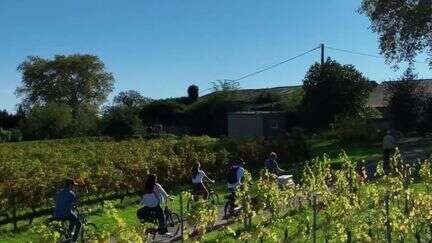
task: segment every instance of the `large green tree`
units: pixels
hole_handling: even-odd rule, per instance
[[[325,128],[335,120],[336,116],[341,115],[345,115],[356,114],[364,107],[369,95],[372,90],[374,83],[370,82],[367,78],[352,65],[343,65],[329,58],[323,65],[317,63],[311,66],[307,73],[303,82],[304,95],[302,102],[305,114],[306,121],[310,128],[315,129]]]
[[[389,62],[394,62],[398,63],[402,61],[407,61],[412,64],[419,53],[424,52],[428,52],[428,59],[430,67],[432,68],[432,0],[363,0],[361,7],[360,12],[368,16],[371,22],[371,27],[374,32],[378,33],[379,37],[379,42],[381,51],[385,56]]]
[[[78,116],[79,107],[83,104],[89,104],[97,107],[104,102],[109,94],[113,89],[114,78],[112,74],[106,71],[104,63],[96,56],[75,54],[67,56],[63,55],[57,55],[52,59],[46,59],[35,56],[28,57],[24,62],[19,65],[18,69],[22,74],[22,86],[17,88],[16,93],[19,96],[24,98],[23,102],[28,108],[37,105],[43,105],[54,102],[60,104],[65,104],[72,108],[74,117]]]
[[[418,81],[416,80],[416,76],[409,68],[399,81],[393,81],[385,83],[386,90],[389,94],[388,104],[387,109],[391,117],[390,116],[393,126],[397,129],[403,131],[412,131],[418,129],[423,118],[426,102],[428,96],[425,91],[425,87]]]

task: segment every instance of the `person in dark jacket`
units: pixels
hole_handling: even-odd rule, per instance
[[[79,219],[78,215],[74,211],[74,207],[76,203],[76,195],[74,191],[74,188],[76,184],[72,179],[66,179],[64,186],[57,194],[55,200],[55,205],[54,218],[57,220],[65,220],[69,221],[69,231],[73,242],[76,242],[79,236],[82,224]]]

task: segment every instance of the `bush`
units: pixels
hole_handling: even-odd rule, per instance
[[[124,106],[115,106],[107,109],[103,115],[102,130],[103,134],[112,137],[116,139],[120,139],[129,138],[135,135],[143,133],[143,127],[135,109]]]
[[[378,133],[374,129],[374,128],[370,126],[366,118],[359,116],[353,116],[349,117],[345,117],[337,118],[334,124],[334,133],[339,139],[347,141],[370,141],[378,139]]]
[[[50,103],[45,106],[37,106],[32,109],[28,117],[24,120],[22,128],[23,134],[26,139],[53,139],[62,138],[66,137],[68,127],[72,122],[72,110],[69,106],[61,104],[54,103]]]

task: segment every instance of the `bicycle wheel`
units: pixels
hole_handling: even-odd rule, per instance
[[[179,233],[181,226],[181,218],[175,213],[170,212],[170,213],[166,215],[166,222],[168,229],[169,232],[173,234],[173,236],[175,236]]]
[[[224,210],[224,218],[227,219],[228,219],[228,217],[232,210],[231,209],[231,204],[229,201],[225,203]]]
[[[97,230],[97,226],[95,224],[91,223],[87,223],[84,225],[82,225],[81,232],[81,242],[84,243],[90,240],[89,236]]]
[[[219,198],[218,195],[214,192],[212,192],[214,191],[210,192],[209,197],[208,199],[210,203],[214,205],[218,205],[220,201],[219,202]]]

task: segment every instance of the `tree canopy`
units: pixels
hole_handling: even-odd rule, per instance
[[[388,61],[398,63],[402,61],[407,61],[412,64],[419,53],[424,52],[428,52],[428,59],[430,67],[432,68],[432,0],[412,0],[408,1],[398,0],[363,0],[361,7],[360,12],[368,16],[371,22],[371,27],[374,32],[378,33],[379,37],[379,43],[382,54],[384,54]]]
[[[416,75],[409,69],[405,73],[401,80],[397,81],[386,82],[385,85],[386,90],[390,95],[387,108],[389,112],[394,127],[399,130],[404,131],[412,131],[417,129],[423,117],[427,96],[425,89],[416,79]]]
[[[189,99],[191,103],[196,102],[198,100],[199,94],[199,87],[196,85],[190,85],[187,90],[188,96]]]
[[[303,81],[304,94],[302,104],[305,111],[306,121],[310,127],[315,129],[324,128],[334,121],[337,115],[346,115],[358,113],[363,108],[375,83],[370,82],[367,78],[352,65],[343,65],[329,58],[323,65],[316,63],[310,67]]]
[[[130,108],[135,107],[140,107],[153,101],[149,98],[142,96],[138,91],[132,90],[126,90],[128,91],[124,91],[120,92],[117,96],[115,96],[113,100],[115,105],[122,105],[126,106]]]
[[[114,79],[113,75],[105,70],[105,65],[97,56],[76,54],[71,56],[57,55],[52,59],[46,59],[35,56],[28,57],[24,62],[19,65],[18,69],[22,74],[22,86],[17,88],[16,93],[18,97],[24,97],[23,101],[27,108],[36,105],[44,105],[48,103],[55,103],[67,105],[73,109],[75,116],[81,104],[91,104],[97,107],[104,102],[113,89]]]

